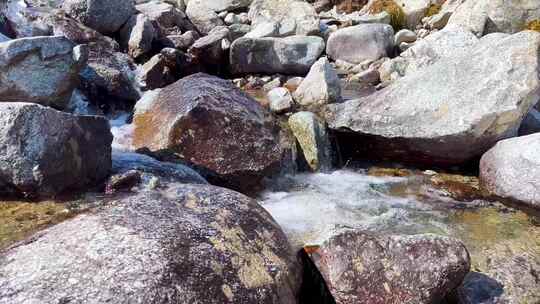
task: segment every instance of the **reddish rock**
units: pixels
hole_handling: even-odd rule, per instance
[[[306,251],[322,275],[337,304],[367,304],[408,303],[412,304],[429,303],[439,303],[447,294],[458,286],[469,271],[470,261],[468,252],[462,243],[454,239],[430,234],[409,236],[392,236],[350,231],[334,236],[325,242],[318,248],[311,247]]]
[[[156,93],[152,93],[137,104],[134,119],[134,144],[136,148],[146,147],[155,152],[167,150],[197,165],[205,167],[215,173],[215,178],[209,178],[209,182],[243,191],[252,191],[263,177],[279,169],[283,153],[279,139],[279,129],[271,121],[269,113],[253,99],[235,87],[231,82],[212,76],[200,73],[183,78]]]

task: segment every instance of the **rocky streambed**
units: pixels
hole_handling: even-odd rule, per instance
[[[468,0],[0,0],[0,304],[54,303],[345,304],[423,304],[540,303],[540,112],[540,3],[536,0],[508,1]]]

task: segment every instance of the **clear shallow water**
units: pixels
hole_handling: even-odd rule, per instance
[[[433,182],[439,178],[437,175],[419,173],[404,177],[371,176],[364,170],[339,170],[332,173],[303,174],[281,178],[260,195],[259,200],[282,227],[295,247],[318,244],[337,231],[350,228],[391,233],[411,234],[434,233],[453,236],[462,239],[471,251],[492,246],[499,242],[521,239],[524,235],[533,240],[540,240],[540,230],[537,219],[517,210],[505,207],[498,203],[479,200],[455,200],[447,189],[435,186]],[[527,242],[523,247],[527,250],[540,252],[540,242]]]

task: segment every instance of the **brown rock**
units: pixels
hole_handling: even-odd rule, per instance
[[[146,147],[153,151],[170,150],[194,164],[202,166],[216,173],[216,178],[210,182],[242,190],[251,190],[265,175],[273,173],[279,167],[282,155],[282,150],[279,143],[278,129],[270,122],[268,112],[254,100],[234,86],[231,82],[200,73],[182,79],[156,93],[154,97],[137,104],[134,119],[134,147],[139,148]]]
[[[350,231],[332,237],[317,248],[310,247],[306,251],[322,275],[337,304],[367,304],[408,303],[412,304],[429,303],[439,303],[447,294],[458,286],[469,271],[470,261],[468,252],[462,243],[454,239],[430,234],[409,236],[392,236]]]

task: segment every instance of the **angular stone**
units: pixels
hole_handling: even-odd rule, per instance
[[[74,47],[75,45],[65,37],[54,36],[52,37],[37,37],[16,39],[0,43],[0,96],[0,102],[20,101],[25,102],[32,102],[61,109],[66,107],[71,97],[73,90],[78,86],[78,74],[86,60],[86,53],[84,48]]]
[[[334,103],[341,100],[341,83],[335,70],[326,57],[323,57],[314,64],[307,75],[293,94],[294,100],[299,104],[305,107],[311,107],[316,108],[330,103]]]
[[[204,0],[190,0],[187,6],[186,13],[189,18],[194,25],[201,34],[208,34],[214,27],[224,25],[223,20],[218,16],[216,12],[209,7],[209,3]]]
[[[99,44],[114,50],[119,50],[119,45],[115,40],[98,32],[97,31],[86,26],[76,20],[69,17],[62,13],[57,13],[51,16],[51,22],[53,30],[53,34],[56,36],[64,36],[76,44]]]
[[[430,234],[425,234],[408,236],[402,235],[382,235],[366,232],[349,231],[331,237],[310,253],[311,259],[323,277],[337,304],[370,303],[440,303],[446,295],[460,284],[470,268],[470,260],[468,252],[464,245],[456,239]]]
[[[283,38],[262,38],[258,39],[242,38],[235,40],[231,46],[230,59],[231,69],[235,74],[254,73],[274,74],[278,73],[287,74],[296,74],[305,75],[320,56],[324,50],[324,41],[321,37],[307,36],[294,36]]]
[[[332,129],[353,133],[360,137],[355,142],[362,142],[362,146],[379,157],[385,157],[397,160],[435,164],[460,164],[480,155],[502,139],[515,136],[522,120],[531,108],[540,98],[540,81],[538,73],[539,63],[540,33],[529,31],[515,34],[507,38],[480,45],[467,52],[444,58],[429,66],[403,77],[387,88],[365,98],[328,106],[327,121]]]
[[[111,146],[112,138],[107,120],[96,116],[76,116],[36,104],[15,102],[17,103],[0,103],[0,184],[5,185],[0,192],[19,195],[44,196],[50,196],[70,190],[84,190],[104,180],[111,167]]]
[[[331,59],[336,60],[343,60],[352,63],[358,64],[368,60],[373,61],[377,60],[383,57],[388,57],[393,53],[394,43],[394,31],[390,25],[382,24],[360,24],[360,25],[344,28],[337,31],[331,34],[327,43],[326,52]]]
[[[282,151],[279,143],[278,130],[270,119],[270,115],[257,102],[235,87],[231,82],[204,74],[196,74],[184,78],[160,91],[156,97],[142,104],[137,104],[134,119],[134,146],[138,148],[146,147],[153,151],[167,150],[172,151],[186,160],[215,172],[215,179],[210,182],[245,191],[253,191],[263,177],[274,172],[279,168],[282,157]]]
[[[268,213],[252,199],[230,190],[206,185],[177,185],[163,191],[146,191],[136,195],[113,198],[99,204],[101,208],[78,216],[43,231],[29,242],[22,243],[0,254],[0,302],[14,304],[33,303],[64,303],[68,301],[75,303],[201,303],[254,303],[295,304],[300,282],[300,267],[284,234]]]
[[[326,126],[324,122],[319,119],[316,115],[310,112],[298,112],[289,117],[288,123],[301,148],[305,160],[311,171],[326,171],[331,169],[332,165],[331,145],[326,130]]]
[[[122,46],[132,58],[136,59],[144,55],[152,49],[152,42],[157,38],[158,34],[149,18],[142,14],[139,14],[132,16],[120,31],[120,39]]]
[[[288,89],[281,87],[270,90],[267,95],[267,98],[269,102],[269,106],[271,111],[278,114],[286,112],[290,110],[294,104],[293,99]]]
[[[211,30],[208,35],[200,38],[191,46],[188,52],[196,60],[202,63],[209,64],[223,64],[226,60],[227,51],[230,44],[230,32],[228,28],[224,26],[218,26]]]
[[[121,27],[131,16],[135,14],[135,4],[133,0],[63,0],[62,8],[68,15],[89,27],[96,30],[101,33],[110,34],[117,32]]]

